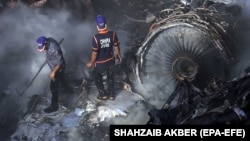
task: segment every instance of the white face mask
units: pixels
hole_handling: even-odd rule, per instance
[[[42,46],[42,48],[40,49],[38,48],[37,50],[40,52],[44,51],[46,46],[44,44],[43,46],[40,44],[38,44],[38,46]]]

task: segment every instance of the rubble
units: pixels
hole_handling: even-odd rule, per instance
[[[249,125],[249,98],[250,90],[249,92],[250,72],[244,72],[244,75],[238,77],[230,81],[224,81],[213,79],[204,90],[195,91],[190,84],[184,85],[181,84],[177,86],[177,88],[182,87],[181,89],[189,89],[189,91],[184,91],[185,95],[190,95],[184,99],[181,95],[184,93],[178,89],[173,93],[175,97],[179,97],[178,102],[171,106],[172,101],[165,103],[171,105],[169,108],[164,105],[162,109],[153,109],[148,113],[150,117],[148,124],[153,125],[181,124],[202,125],[216,125],[220,124],[227,125]],[[185,83],[190,83],[188,82],[182,82]]]
[[[43,108],[44,108],[49,104],[46,97],[34,96],[31,103],[35,105],[28,107],[33,107],[18,123],[16,131],[11,136],[10,140],[25,140],[30,141],[42,139],[43,140],[74,140],[76,134],[78,134],[78,138],[83,140],[86,139],[93,138],[92,140],[103,138],[104,141],[109,139],[108,130],[100,132],[100,128],[109,128],[109,121],[113,118],[121,117],[125,117],[131,112],[130,108],[134,106],[136,103],[144,100],[141,96],[133,92],[128,89],[121,89],[117,95],[115,101],[101,101],[96,98],[98,93],[95,87],[88,92],[85,86],[80,89],[79,93],[73,95],[78,98],[73,98],[71,94],[72,102],[68,103],[64,103],[64,99],[61,99],[61,103],[58,111],[53,113],[47,114],[43,112]],[[102,137],[96,135],[93,130],[100,133]],[[131,87],[127,84],[122,87],[126,88]],[[94,135],[85,135],[90,133]],[[35,102],[39,98],[39,102]],[[85,82],[87,80],[82,80]],[[88,128],[92,128],[91,130]]]

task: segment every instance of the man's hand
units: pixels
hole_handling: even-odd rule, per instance
[[[93,63],[89,62],[87,64],[87,68],[92,68],[93,67]]]
[[[92,68],[96,60],[97,56],[97,52],[92,52],[91,56],[91,60],[87,63],[87,68]]]
[[[50,74],[50,79],[54,81],[55,77],[55,72],[53,70]]]
[[[55,76],[56,72],[60,69],[60,65],[56,65],[52,71],[51,71],[50,75],[50,79],[54,81],[55,80]]]
[[[119,62],[121,65],[122,61],[122,57],[118,55]]]

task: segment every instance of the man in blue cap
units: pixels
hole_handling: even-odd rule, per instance
[[[99,93],[98,98],[102,100],[107,100],[108,98],[113,101],[114,97],[114,76],[115,56],[119,57],[118,58],[120,64],[122,61],[122,57],[120,52],[119,41],[117,35],[114,31],[110,31],[108,30],[106,20],[104,16],[100,15],[99,14],[96,18],[96,26],[98,33],[93,36],[92,41],[92,49],[91,60],[87,63],[87,67],[91,69],[94,65],[93,74],[94,80],[97,87]],[[108,88],[106,92],[104,85],[103,84],[103,76],[106,72],[107,76]],[[116,55],[114,53],[115,50]]]
[[[37,39],[38,47],[38,51],[42,52],[45,51],[46,53],[46,61],[48,65],[51,70],[50,77],[51,81],[50,82],[50,88],[52,96],[51,102],[50,106],[44,109],[44,112],[49,113],[53,112],[58,110],[58,96],[59,84],[60,82],[68,93],[70,90],[70,89],[69,85],[64,76],[64,72],[66,65],[65,61],[60,45],[54,38],[42,36]]]

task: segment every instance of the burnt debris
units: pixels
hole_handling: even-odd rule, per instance
[[[231,81],[222,81],[215,78],[211,79],[207,87],[203,90],[199,90],[190,83],[188,82],[183,82],[178,85],[173,94],[175,98],[169,101],[164,105],[162,109],[152,109],[149,113],[150,119],[147,124],[152,125],[180,124],[189,124],[193,125],[195,124],[199,125],[218,124],[225,124],[229,125],[236,124],[249,124],[249,118],[250,114],[249,107],[249,99],[250,93],[249,89],[250,81],[250,73],[246,68],[246,72],[243,75],[236,78]]]

